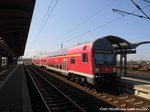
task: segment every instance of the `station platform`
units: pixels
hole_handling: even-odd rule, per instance
[[[30,100],[27,86],[26,79],[25,75],[24,70],[23,64],[18,64],[17,66],[12,69],[8,74],[7,71],[9,70],[3,71],[5,72],[0,73],[0,112],[32,112],[32,109]]]
[[[145,98],[150,100],[150,77],[140,76],[132,75],[128,75],[125,77],[121,77],[121,78],[120,82],[123,89],[127,92],[131,94],[132,94]]]

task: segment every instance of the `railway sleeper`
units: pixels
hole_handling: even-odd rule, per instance
[[[133,104],[134,105],[138,105],[143,104],[143,101],[140,101]]]
[[[126,100],[126,102],[131,102],[135,101],[135,98],[130,99]]]

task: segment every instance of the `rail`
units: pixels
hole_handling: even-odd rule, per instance
[[[40,91],[33,78],[30,71],[29,70],[25,65],[25,70],[26,74],[27,82],[29,90],[30,97],[32,106],[32,110],[34,111],[43,112],[51,112],[51,111],[48,107],[48,106],[43,97]]]
[[[32,74],[32,76],[35,82],[36,83],[38,88],[40,88],[40,94],[44,97],[42,98],[47,105],[49,109],[49,110],[54,111],[72,111],[85,112],[87,112],[74,101],[66,95],[51,83],[43,76],[33,68],[29,66],[28,67],[28,68]]]
[[[51,74],[49,71],[43,70],[43,71],[50,75],[59,79],[60,80],[64,81],[64,82],[69,84],[89,94],[101,100],[106,102],[115,107],[121,109],[125,109],[122,111],[127,111],[131,109],[139,110],[148,111],[150,110],[150,101],[146,99],[138,97],[137,96],[122,92],[120,93],[119,94],[120,90],[114,92],[110,90],[106,91],[107,90],[98,91],[93,88],[93,89],[88,88],[90,87],[85,87],[80,85],[67,80],[67,79],[63,77],[60,75],[56,75],[56,74],[51,72]],[[41,70],[42,70],[38,66],[37,68]]]

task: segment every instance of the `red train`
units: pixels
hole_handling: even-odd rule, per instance
[[[108,41],[104,38],[100,38],[93,41],[82,44],[66,49],[62,49],[58,51],[50,53],[45,56],[41,56],[41,57],[37,59],[33,58],[32,63],[37,65],[39,66],[43,66],[47,68],[55,71],[60,72],[64,75],[69,79],[84,83],[88,83],[94,85],[98,85],[105,81],[111,81],[110,83],[114,82],[118,80],[117,74],[117,70],[116,61],[114,50],[110,42]]]

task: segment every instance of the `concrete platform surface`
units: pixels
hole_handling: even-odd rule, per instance
[[[32,111],[29,95],[26,81],[26,77],[25,76],[23,64],[18,64],[12,72],[8,74],[5,78],[0,77],[1,82],[0,85],[0,112],[32,112]]]
[[[135,78],[127,77],[122,77],[120,81],[121,85],[125,91],[131,94],[132,94],[145,98],[150,100],[150,81],[146,80],[139,79]]]
[[[135,87],[134,88],[145,92],[149,92],[150,94],[150,85],[135,85]]]
[[[135,95],[140,96],[145,98],[150,99],[150,85],[136,85],[134,86],[135,94]]]

